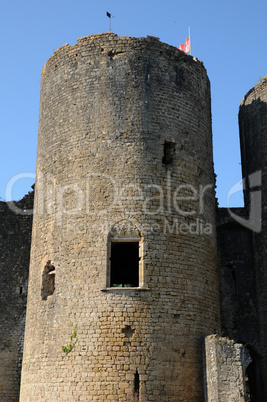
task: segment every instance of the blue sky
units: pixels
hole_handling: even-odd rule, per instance
[[[111,0],[74,0],[54,1],[18,0],[8,1],[0,0],[1,73],[0,78],[0,133],[1,137],[0,158],[0,200],[9,199],[6,195],[6,187],[14,175],[29,176],[17,181],[13,187],[12,199],[19,199],[31,189],[35,170],[38,127],[40,80],[42,67],[55,50],[66,43],[74,45],[79,37],[109,31],[109,20],[106,16],[106,10],[112,14],[112,31],[121,36],[132,36],[137,37],[150,35],[159,37],[161,41],[177,47],[188,37],[188,25],[191,29],[192,55],[203,61],[208,73],[211,83],[215,172],[217,176],[217,196],[221,206],[226,206],[227,192],[241,177],[238,124],[238,111],[240,102],[249,89],[254,86],[259,78],[267,75],[267,54],[266,50],[267,28],[267,2],[263,0],[167,0],[163,1],[155,0]],[[241,192],[230,201],[232,206],[243,205]]]

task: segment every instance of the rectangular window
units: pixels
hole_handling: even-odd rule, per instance
[[[110,272],[110,287],[139,287],[139,242],[134,242],[111,242]]]

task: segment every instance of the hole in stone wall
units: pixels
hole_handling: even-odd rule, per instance
[[[22,295],[23,291],[23,287],[21,285],[19,292],[20,295]]]
[[[175,322],[178,322],[180,318],[180,314],[174,314],[173,317]]]
[[[176,145],[176,143],[168,141],[165,141],[164,146],[164,153],[162,161],[163,164],[167,165],[172,163],[174,158],[175,151]]]
[[[54,264],[53,266],[50,259],[45,266],[43,271],[42,278],[41,294],[42,300],[47,300],[47,297],[52,295],[54,293],[55,287],[55,269]]]
[[[129,339],[130,338],[132,337],[135,331],[136,330],[132,329],[130,325],[126,325],[125,328],[122,329],[122,333],[124,333],[125,337]]]
[[[110,61],[111,59],[112,61],[115,54],[115,51],[113,50],[111,50],[108,52],[108,56],[110,57]]]

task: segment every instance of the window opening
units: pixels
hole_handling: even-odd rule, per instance
[[[175,151],[176,145],[176,143],[168,141],[165,141],[164,146],[164,155],[162,161],[163,164],[167,165],[172,163],[174,158]]]
[[[111,264],[110,285],[112,287],[139,287],[139,242],[111,242],[111,255],[110,260]]]
[[[41,294],[42,300],[47,300],[47,297],[53,294],[55,289],[55,268],[52,264],[50,259],[45,266],[43,272],[42,277],[42,281]]]

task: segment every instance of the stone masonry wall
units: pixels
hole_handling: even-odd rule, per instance
[[[205,340],[206,372],[206,402],[213,402],[226,401],[237,402],[248,401],[248,397],[246,387],[246,367],[250,364],[251,360],[249,352],[244,346],[226,338],[222,338],[215,335],[209,335]]]
[[[238,223],[231,217],[227,208],[219,208],[217,211],[217,229],[218,261],[220,292],[221,315],[222,329],[222,335],[243,343],[249,343],[258,349],[259,346],[259,327],[258,312],[257,293],[256,274],[254,265],[253,240],[253,232]],[[239,216],[247,219],[244,208],[235,208],[230,210]]]
[[[257,288],[258,312],[260,326],[259,335],[259,352],[262,356],[262,362],[264,389],[263,400],[267,400],[267,255],[266,251],[267,237],[267,211],[266,207],[267,199],[267,145],[266,141],[267,135],[267,76],[262,81],[248,92],[242,100],[239,111],[239,120],[241,151],[242,167],[243,176],[246,180],[245,199],[245,205],[254,221],[259,223],[257,230],[254,230],[253,239],[255,274]]]
[[[73,400],[78,401],[123,401],[128,392],[138,392],[144,401],[200,401],[204,399],[202,356],[203,336],[220,331],[220,319],[215,228],[215,206],[209,81],[203,64],[175,48],[162,43],[156,38],[120,38],[111,33],[83,37],[72,47],[66,45],[56,51],[43,68],[42,74],[35,202],[36,212],[34,217],[26,326],[22,374],[21,401]],[[138,245],[138,278],[128,282],[129,287],[120,287],[120,276],[112,287],[113,251],[119,245],[123,249],[126,242]],[[125,263],[120,268],[123,277],[136,268],[127,258],[130,245],[123,254]]]
[[[31,236],[32,215],[33,201],[33,192],[31,192],[20,201],[15,203],[0,202],[0,274],[1,278],[0,283],[0,337],[1,341],[0,352],[0,400],[4,402],[17,402],[19,398],[20,376],[25,323],[27,293]]]

